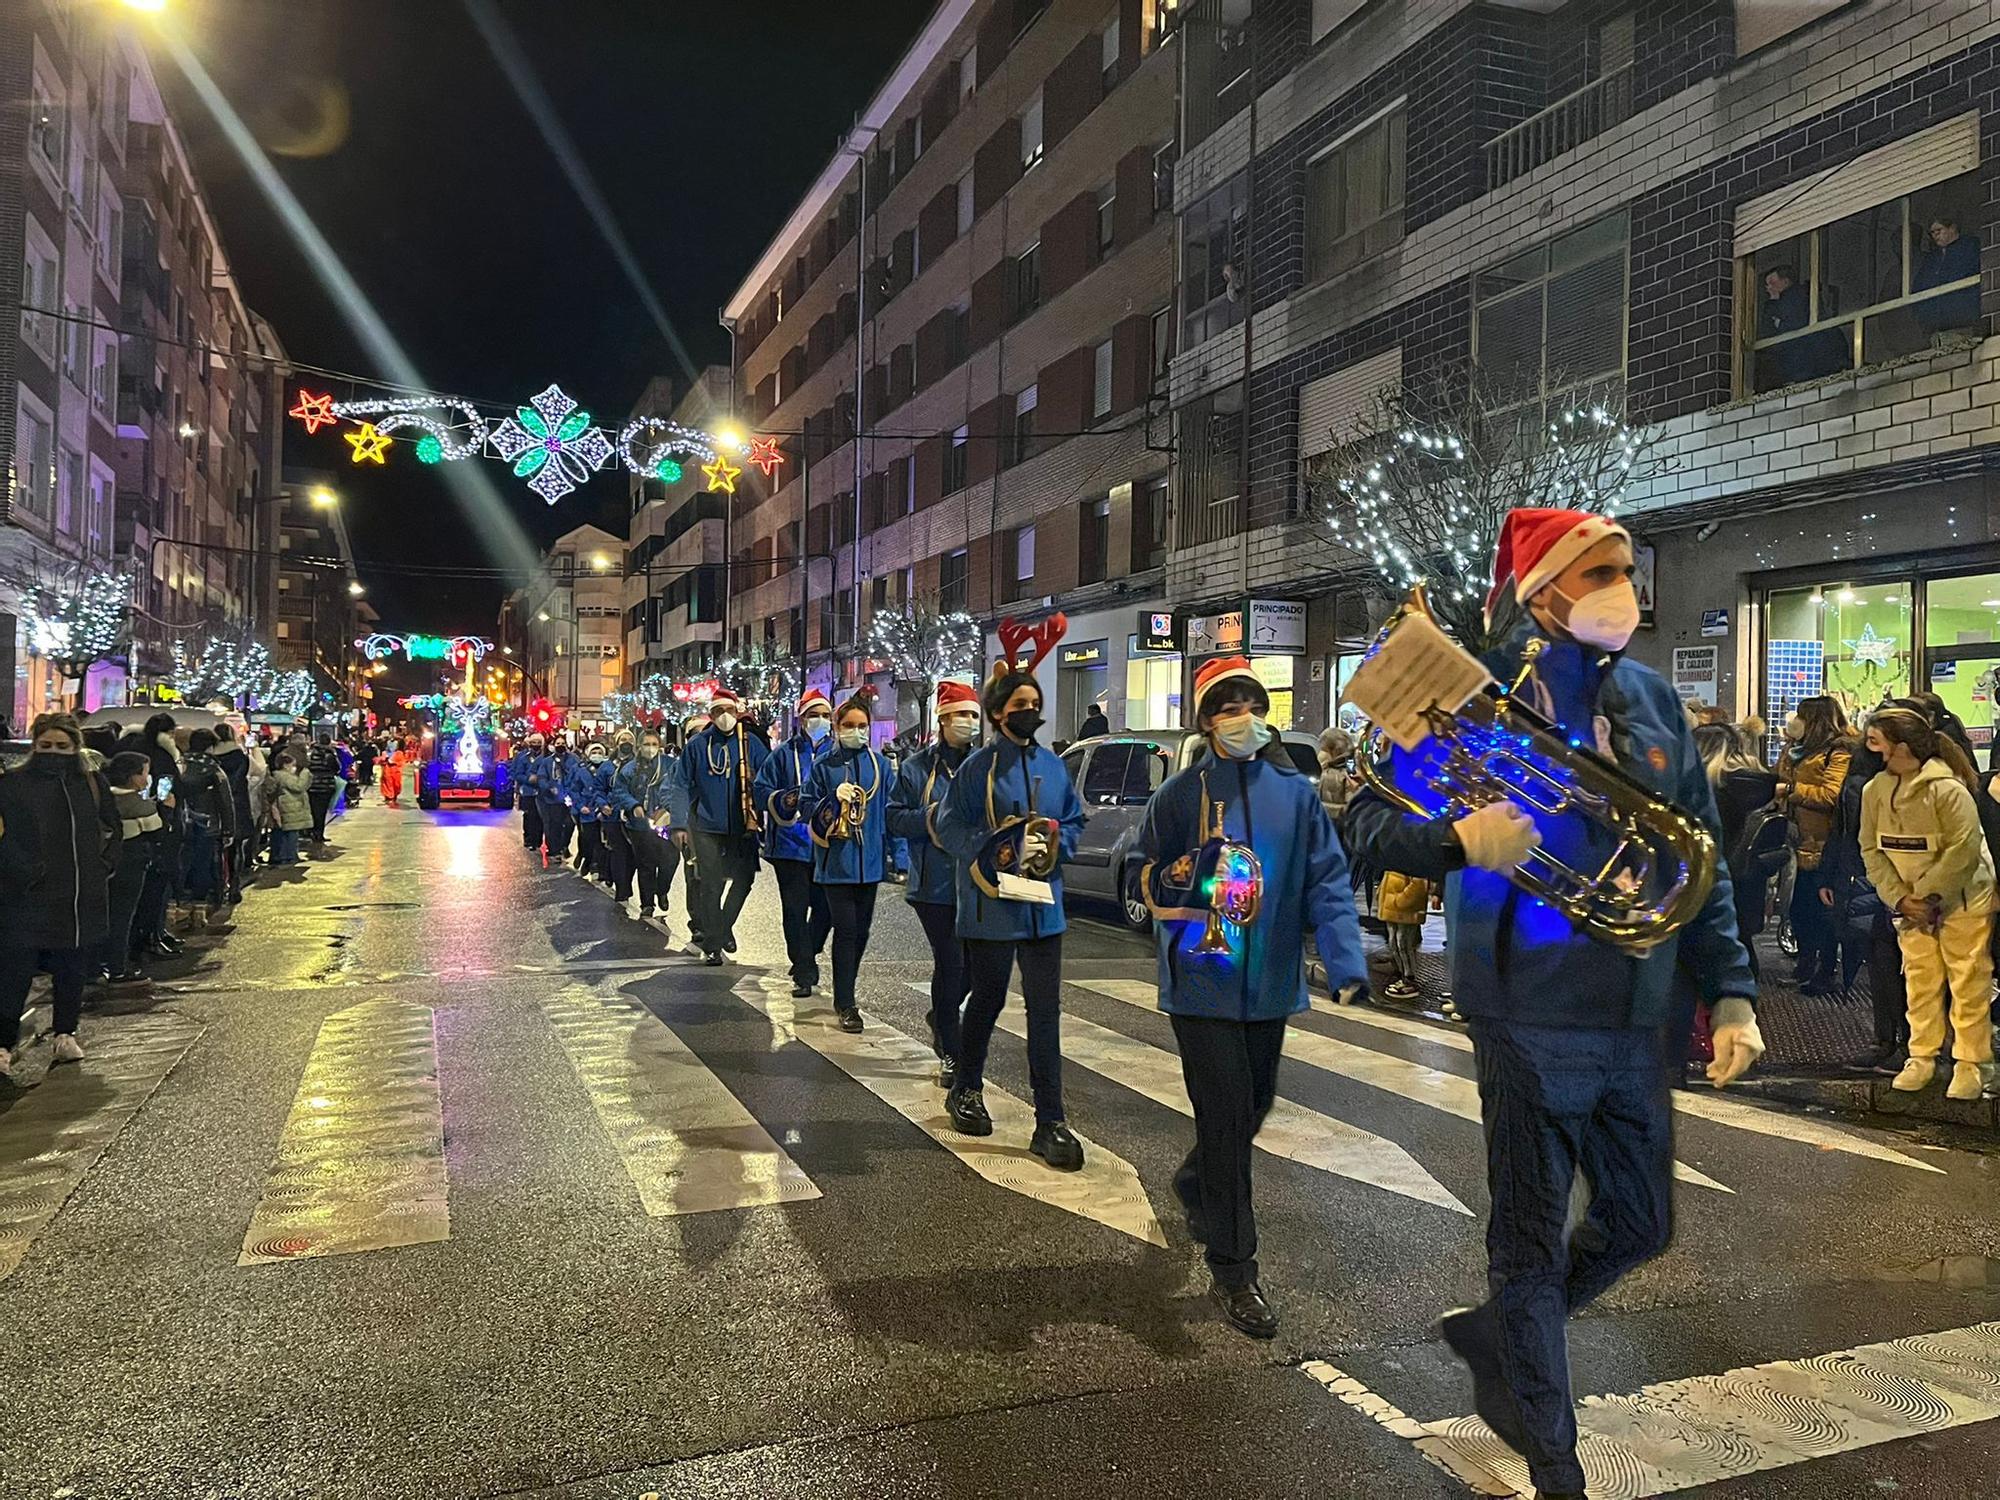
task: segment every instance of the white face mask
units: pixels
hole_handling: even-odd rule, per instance
[[[804,720],[804,727],[809,738],[816,744],[825,739],[830,731],[830,720],[822,716],[814,716]]]
[[[952,748],[963,748],[970,744],[974,736],[977,720],[974,714],[961,712],[946,716],[942,721],[941,730],[943,741]]]
[[[608,755],[602,746],[593,746],[587,753],[587,758],[594,763],[604,762]]]
[[[1796,715],[1792,715],[1783,726],[1782,734],[1784,739],[1791,742],[1802,741],[1805,730],[1804,720]]]
[[[1621,580],[1573,599],[1558,587],[1555,591],[1571,603],[1571,610],[1567,625],[1568,633],[1580,642],[1610,652],[1621,651],[1628,643],[1640,622],[1640,609],[1634,585],[1630,579]]]
[[[734,732],[737,721],[735,715],[727,712],[723,712],[715,715],[711,721],[714,728],[723,735],[728,735]]]
[[[1271,732],[1266,719],[1252,712],[1245,712],[1216,718],[1213,722],[1212,732],[1221,751],[1231,759],[1248,759],[1257,754],[1270,740]]]
[[[840,746],[845,750],[856,751],[865,748],[868,742],[869,731],[865,728],[840,729],[838,736]]]

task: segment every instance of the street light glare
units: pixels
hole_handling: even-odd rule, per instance
[[[550,618],[549,614],[545,611],[538,611],[537,616],[537,620],[541,622],[548,622]]]
[[[747,440],[739,429],[732,427],[726,427],[719,430],[715,435],[719,445],[740,453],[747,449]]]
[[[596,553],[590,559],[592,568],[597,571],[605,571],[609,566],[609,559],[604,553]]]
[[[128,9],[150,13],[162,13],[166,7],[167,0],[122,0],[122,4]]]
[[[313,490],[311,496],[312,502],[316,505],[322,507],[330,507],[337,504],[338,496],[330,489],[322,486]]]
[[[365,587],[357,581],[351,581],[348,587],[348,591],[351,596],[359,597],[365,594]]]

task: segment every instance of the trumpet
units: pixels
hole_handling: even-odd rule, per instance
[[[1261,910],[1263,883],[1261,862],[1250,845],[1227,838],[1224,828],[1225,803],[1219,799],[1212,801],[1212,815],[1204,820],[1203,849],[1214,848],[1215,857],[1206,892],[1208,899],[1203,934],[1192,951],[1197,954],[1227,954],[1231,949],[1228,927],[1242,929],[1254,923]]]
[[[1716,841],[1701,821],[1659,797],[1606,758],[1576,746],[1520,696],[1547,641],[1532,639],[1513,685],[1476,692],[1455,714],[1433,704],[1423,715],[1430,737],[1395,764],[1381,726],[1369,730],[1356,761],[1356,774],[1366,788],[1422,820],[1457,819],[1483,805],[1509,799],[1540,823],[1545,842],[1503,876],[1520,890],[1553,906],[1588,934],[1629,953],[1641,954],[1668,940],[1701,910],[1716,879]],[[1373,656],[1407,620],[1431,615],[1420,584],[1387,620],[1367,654]],[[1581,867],[1551,851],[1551,842],[1588,853]]]
[[[839,799],[839,810],[828,835],[830,839],[854,839],[864,825],[870,800],[870,791],[856,783],[848,783],[854,786],[855,793],[852,797]]]

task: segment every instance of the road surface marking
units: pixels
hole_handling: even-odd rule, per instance
[[[1888,1146],[1832,1127],[1798,1113],[1782,1113],[1698,1088],[1673,1091],[1673,1104],[1678,1111],[1713,1123],[1771,1137],[1941,1175],[1943,1170]],[[1311,1008],[1332,1017],[1392,1032],[1468,1054],[1474,1050],[1469,1036],[1411,1018],[1357,1006],[1339,1006],[1315,995]]]
[[[1344,1122],[1278,1097],[1255,1139],[1256,1146],[1271,1154],[1409,1198],[1470,1216],[1471,1211],[1421,1167],[1400,1145]],[[1177,1055],[1073,1015],[1063,1018],[1062,1052],[1065,1060],[1081,1065],[1183,1115],[1194,1115]],[[1000,1016],[999,1027],[1017,1037],[1026,1037],[1025,1019],[1011,1007]]]
[[[2000,1321],[1647,1386],[1635,1394],[1589,1397],[1578,1404],[1579,1458],[1594,1500],[1633,1500],[1717,1483],[1855,1450],[2000,1418]],[[1399,1424],[1376,1417],[1483,1494],[1472,1476],[1485,1476],[1506,1486],[1496,1493],[1532,1493],[1524,1462],[1476,1417]],[[1331,1367],[1314,1362],[1303,1367],[1343,1401],[1366,1411],[1347,1386],[1372,1395]]]
[[[819,1198],[820,1191],[740,1101],[671,1029],[642,1007],[626,999],[602,1000],[585,986],[572,986],[542,1001],[545,1012],[647,1212],[656,1218]]]
[[[338,1011],[324,1020],[279,1140],[262,1197],[244,1237],[239,1266],[361,1252],[450,1239],[448,1195],[433,1013],[429,1007],[380,998]]]
[[[1299,1367],[1302,1373],[1314,1379],[1339,1400],[1413,1446],[1424,1459],[1461,1482],[1476,1495],[1510,1498],[1524,1492],[1494,1475],[1448,1440],[1436,1436],[1425,1426],[1350,1375],[1323,1360],[1308,1360]]]
[[[167,1011],[91,1027],[82,1037],[90,1052],[83,1063],[51,1069],[47,1080],[0,1115],[0,1281],[13,1273],[29,1248],[124,1127],[206,1029],[199,1023]]]
[[[1085,1148],[1084,1168],[1071,1174],[1052,1170],[1026,1149],[1034,1128],[1033,1110],[1025,1102],[988,1080],[982,1093],[995,1130],[987,1137],[962,1136],[952,1128],[943,1108],[943,1092],[935,1086],[936,1060],[930,1047],[865,1011],[867,1030],[857,1035],[839,1031],[831,1007],[815,1003],[804,1009],[789,996],[790,982],[781,975],[747,976],[736,984],[733,993],[764,1013],[778,1032],[809,1046],[921,1129],[991,1183],[1163,1248],[1168,1244],[1136,1170],[1121,1157],[1076,1131]]]
[[[1417,1064],[1293,1025],[1288,1029],[1284,1054],[1306,1064],[1476,1124],[1482,1123],[1477,1086],[1473,1080]],[[1070,981],[1079,987],[1148,1010],[1156,1010],[1157,986],[1142,980]],[[1734,1191],[1681,1162],[1675,1162],[1675,1175],[1685,1182],[1726,1193]]]

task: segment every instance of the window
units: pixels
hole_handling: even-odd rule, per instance
[[[1129,763],[1134,746],[1128,742],[1115,741],[1096,745],[1089,760],[1078,796],[1085,807],[1107,807],[1120,805],[1123,799]]]
[[[61,304],[58,283],[58,258],[53,244],[32,218],[27,222],[22,293],[21,337],[52,364],[56,361],[58,319],[50,315]]]
[[[1306,211],[1307,279],[1314,282],[1348,269],[1402,241],[1406,112],[1400,108],[1363,128],[1308,164],[1306,175]]]
[[[1079,583],[1086,584],[1101,582],[1107,575],[1111,501],[1108,495],[1083,502],[1079,516]]]
[[[90,468],[89,497],[86,518],[86,543],[92,555],[101,555],[107,550],[115,489],[115,477],[112,472],[93,460]]]
[[[1237,535],[1241,509],[1244,393],[1241,381],[1190,404],[1179,412],[1178,449],[1182,460],[1178,468],[1176,545],[1189,546]]]
[[[1174,197],[1174,179],[1175,145],[1170,141],[1155,149],[1152,161],[1153,209],[1155,215],[1172,210]]]
[[[1150,391],[1159,391],[1165,388],[1173,347],[1172,339],[1173,323],[1171,305],[1156,310],[1152,315],[1149,329],[1150,345],[1148,365]]]
[[[1132,745],[1121,798],[1123,805],[1144,807],[1166,779],[1170,760],[1169,752],[1162,746],[1142,743]]]
[[[963,490],[967,481],[967,455],[968,427],[961,425],[951,433],[944,456],[944,467],[942,493],[948,495]]]
[[[1980,304],[1981,247],[1976,230],[1984,213],[1977,171],[1857,212],[1761,248],[1739,262],[1739,296],[1753,312],[1742,316],[1751,343],[1738,375],[1743,391],[1761,392],[1916,353],[1943,339],[1984,335]]]
[[[1115,181],[1103,185],[1097,191],[1095,197],[1096,227],[1096,253],[1100,261],[1113,249],[1116,237],[1115,210],[1116,190]]]
[[[967,605],[967,585],[969,570],[967,549],[961,548],[943,555],[940,567],[939,610],[944,613],[965,612]]]
[[[1163,565],[1167,550],[1168,484],[1164,475],[1143,482],[1135,492],[1132,521],[1132,572],[1138,573]]]
[[[962,55],[958,63],[958,85],[961,100],[970,99],[977,90],[977,49],[975,44]]]
[[[1110,339],[1095,346],[1093,353],[1093,390],[1092,421],[1100,420],[1109,415],[1112,409],[1112,390],[1113,344]]]
[[[1038,21],[1048,8],[1049,0],[1014,0],[1015,28],[1015,42]]]
[[[87,387],[91,331],[89,325],[92,316],[83,306],[65,302],[65,316],[61,321],[59,335],[62,352],[61,366],[65,378],[80,391]]]
[[[1247,247],[1247,176],[1240,174],[1193,205],[1182,219],[1182,277],[1181,296],[1186,346],[1192,347],[1240,323],[1246,307],[1241,267]]]
[[[1118,13],[1115,9],[1099,30],[1102,83],[1107,93],[1117,86],[1121,50]]]
[[[47,86],[37,71],[32,75],[30,86],[30,141],[43,164],[60,181],[63,173],[65,112],[63,102],[54,90]]]
[[[1031,457],[1034,450],[1034,422],[1038,399],[1038,386],[1031,385],[1017,394],[1014,418],[1005,463],[1011,465],[1020,463]]]
[[[975,204],[973,174],[969,171],[958,180],[956,186],[956,215],[957,233],[963,235],[971,229],[975,215]]]
[[[31,514],[46,519],[50,513],[54,478],[53,469],[52,426],[46,415],[29,407],[23,398],[19,411],[15,456],[17,492],[25,509]]]
[[[951,369],[963,362],[969,353],[969,303],[963,301],[949,310],[949,317],[945,326],[945,369]]]
[[[1019,130],[1021,162],[1024,171],[1031,169],[1041,161],[1043,156],[1043,94],[1039,86],[1019,118]]]
[[[1018,598],[1029,592],[1035,576],[1035,527],[1031,525],[1016,529],[1011,535],[1011,597]]]
[[[1041,248],[1038,241],[1015,259],[1012,281],[1013,302],[1012,315],[1016,321],[1031,312],[1039,305],[1041,297],[1041,277],[1040,270]]]
[[[1620,212],[1479,273],[1474,280],[1474,357],[1476,366],[1506,407],[1537,408],[1586,393],[1611,391],[1623,383],[1627,313],[1627,219]]]
[[[93,410],[108,423],[115,421],[118,386],[117,364],[118,358],[117,334],[99,331],[94,334],[95,341],[91,379],[91,398]]]
[[[97,229],[96,265],[106,279],[115,285],[119,279],[121,263],[123,218],[122,201],[107,180],[100,194]]]
[[[79,506],[87,497],[84,479],[84,461],[81,454],[65,444],[61,448],[56,483],[55,529],[61,535],[72,536],[76,535]]]

